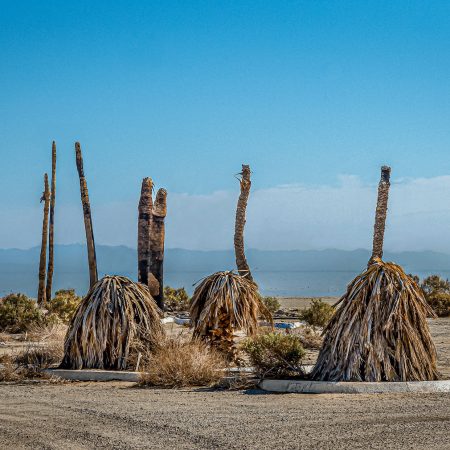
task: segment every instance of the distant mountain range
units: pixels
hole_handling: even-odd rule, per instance
[[[281,275],[276,278],[276,273],[299,272],[323,272],[323,285],[326,293],[326,273],[335,273],[343,272],[356,274],[364,268],[369,258],[369,250],[344,251],[331,249],[318,251],[314,250],[304,251],[295,250],[289,251],[266,251],[249,249],[246,254],[257,279],[282,279]],[[233,250],[213,251],[198,251],[179,249],[166,249],[165,270],[167,283],[176,283],[190,287],[196,281],[207,274],[220,270],[232,270],[235,266]],[[34,296],[37,283],[37,276],[40,250],[37,246],[28,250],[10,249],[0,249],[0,295],[13,291],[20,291]],[[55,288],[73,287],[83,293],[87,288],[88,280],[86,246],[79,244],[72,245],[56,245],[55,250]],[[450,271],[450,255],[431,251],[385,253],[385,260],[393,261],[401,264],[408,273],[436,273],[445,274]],[[135,279],[137,262],[136,250],[123,246],[111,246],[97,245],[97,254],[99,275],[110,274],[123,274]],[[282,292],[288,292],[294,295],[302,295],[302,288],[294,288]],[[349,281],[350,274],[343,277]]]

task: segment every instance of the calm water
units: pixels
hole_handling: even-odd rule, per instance
[[[347,285],[358,273],[354,272],[304,272],[271,272],[255,271],[253,275],[258,284],[263,295],[280,296],[341,296]],[[36,298],[37,286],[37,277],[24,275],[23,273],[7,274],[0,274],[0,296],[13,292],[21,292]],[[65,288],[75,288],[80,295],[84,294],[88,288],[88,274],[72,273],[55,273],[54,290]],[[165,276],[165,284],[175,287],[184,287],[191,294],[194,288],[193,284],[210,274],[205,272],[168,272]],[[439,272],[433,271],[445,278],[450,278],[450,272],[446,271]],[[431,272],[420,272],[416,274],[423,278],[432,274]],[[124,274],[134,280],[136,274]]]

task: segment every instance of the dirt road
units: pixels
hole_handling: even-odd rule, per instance
[[[101,449],[105,448],[126,449],[150,448],[167,449],[276,449],[280,448],[323,449],[351,448],[356,449],[450,449],[450,395],[382,395],[372,396],[350,395],[333,396],[281,395],[264,394],[260,392],[217,392],[139,389],[128,384],[110,383],[77,384],[67,385],[0,385],[0,449]]]

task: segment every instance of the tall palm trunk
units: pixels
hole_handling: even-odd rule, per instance
[[[150,234],[152,218],[153,201],[152,196],[153,183],[151,178],[144,178],[142,182],[141,193],[138,209],[138,241],[137,245],[138,261],[138,281],[146,285],[149,283],[150,259]]]
[[[150,271],[157,280],[159,287],[158,293],[154,295],[154,298],[161,310],[164,310],[163,272],[164,254],[165,224],[165,220],[167,209],[166,201],[167,193],[165,189],[159,189],[157,193],[153,207],[150,240]]]
[[[250,280],[253,281],[249,266],[245,257],[244,238],[244,229],[246,221],[246,209],[251,186],[250,174],[251,174],[249,165],[242,165],[242,169],[240,183],[240,194],[237,205],[235,223],[234,243],[236,263],[239,274],[246,277]]]
[[[87,185],[84,173],[83,162],[80,144],[76,141],[75,146],[77,171],[79,176],[81,199],[83,210],[85,228],[87,245],[88,258],[90,281],[91,288],[97,281],[98,277],[95,244],[93,230],[91,211],[88,192]]]
[[[49,190],[48,177],[47,173],[45,173],[44,178],[44,190],[43,195],[41,198],[41,202],[44,201],[44,213],[42,231],[41,249],[40,256],[39,275],[38,294],[37,301],[40,306],[45,306],[46,300],[45,284],[46,274],[46,260],[47,250],[48,228],[49,205],[50,199],[50,194]]]
[[[49,301],[51,300],[52,290],[52,285],[54,269],[54,216],[56,193],[56,144],[53,140],[52,147],[52,164],[51,187],[50,212],[49,225],[49,254],[47,274],[46,295],[46,300]]]
[[[373,246],[372,255],[368,265],[370,265],[375,258],[382,259],[386,218],[387,214],[390,183],[390,177],[391,169],[387,166],[383,166],[381,169],[381,178],[379,183],[377,204],[375,218],[373,241]]]

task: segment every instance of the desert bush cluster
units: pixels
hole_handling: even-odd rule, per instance
[[[318,327],[323,328],[327,325],[334,313],[335,309],[333,306],[325,302],[320,299],[312,299],[311,305],[306,309],[301,312],[300,318],[308,324],[313,327]]]
[[[46,309],[40,308],[35,301],[22,294],[10,294],[0,299],[0,332],[19,333],[27,332],[36,327],[41,327],[59,324],[68,324],[81,299],[76,295],[74,290],[61,290],[56,292],[55,297],[47,303]]]
[[[424,281],[420,284],[426,300],[438,317],[446,317],[450,316],[450,282],[441,278],[437,275],[432,275],[422,280]]]
[[[273,314],[280,310],[281,306],[280,302],[279,301],[276,297],[270,296],[265,296],[267,297],[262,297],[262,301],[266,308]]]
[[[302,359],[305,355],[305,351],[300,340],[299,336],[291,334],[284,334],[271,332],[246,339],[241,346],[242,351],[249,357],[250,363],[254,368],[256,373],[259,377],[288,377],[297,376],[302,373],[302,369],[301,365]]]
[[[173,312],[188,311],[189,309],[190,300],[189,296],[184,287],[180,288],[173,288],[169,286],[164,286],[164,300],[166,309]]]

